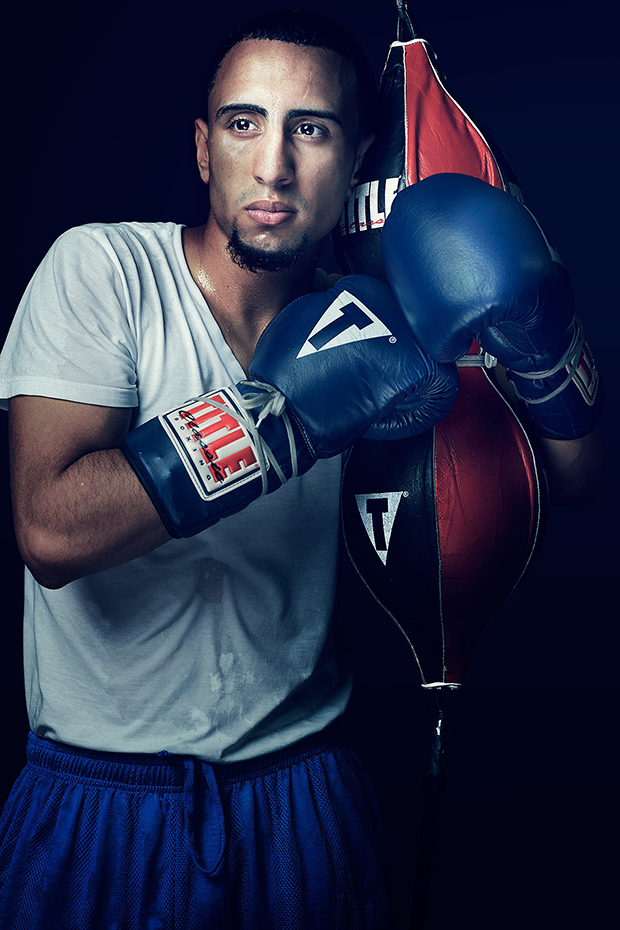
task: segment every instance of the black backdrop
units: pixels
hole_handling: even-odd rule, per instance
[[[616,481],[618,394],[614,379],[617,341],[617,177],[618,11],[611,3],[511,2],[442,3],[410,0],[411,11],[419,33],[433,43],[454,94],[487,127],[513,164],[527,200],[564,258],[573,279],[581,315],[608,388],[608,405],[602,427],[607,451],[607,478],[601,498],[592,507],[553,510],[543,550],[519,590],[485,630],[472,660],[466,683],[450,709],[448,783],[443,807],[428,927],[585,928],[618,916],[614,854],[618,830],[616,724],[620,702],[616,669],[619,640],[614,585],[618,562]],[[3,96],[5,225],[4,303],[0,316],[3,337],[22,290],[53,239],[69,226],[91,221],[170,220],[196,225],[204,220],[205,195],[193,164],[193,121],[199,110],[200,75],[211,47],[237,22],[278,4],[213,4],[182,0],[166,5],[137,1],[35,3],[14,5],[4,56],[6,80]],[[428,757],[431,717],[410,656],[398,632],[364,594],[345,589],[359,682],[347,716],[346,729],[370,772],[380,798],[391,848],[391,866],[399,912],[406,914],[417,838],[422,780]],[[2,703],[4,758],[2,770],[4,794],[21,765],[26,727],[21,683],[20,564],[11,530],[8,483],[2,482],[3,597]],[[331,14],[356,31],[378,72],[396,28],[392,0],[363,5],[353,0],[314,0],[306,5]]]

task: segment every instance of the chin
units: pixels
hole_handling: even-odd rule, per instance
[[[228,241],[227,250],[233,262],[240,267],[253,273],[286,270],[310,257],[310,249],[307,238],[305,235],[293,243],[278,243],[268,248],[267,247],[243,240],[235,227]]]

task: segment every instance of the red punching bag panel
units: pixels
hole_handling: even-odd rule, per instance
[[[353,564],[377,600],[399,625],[413,649],[424,686],[461,684],[472,649],[482,629],[525,573],[541,535],[545,490],[527,434],[510,406],[481,367],[460,368],[462,388],[454,408],[433,430],[412,439],[380,442],[360,441],[353,450],[345,466],[342,500],[343,529],[346,547]]]
[[[386,65],[386,73],[393,68],[402,68],[404,72],[404,122],[406,134],[406,185],[411,185],[433,174],[456,171],[479,178],[501,189],[505,186],[498,164],[480,130],[446,90],[434,65],[432,51],[424,39],[416,39],[409,42],[393,44]]]

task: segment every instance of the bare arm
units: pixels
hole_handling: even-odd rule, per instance
[[[148,496],[118,447],[128,429],[131,413],[129,408],[110,408],[40,397],[20,396],[11,400],[9,415],[12,493],[16,535],[23,559],[37,580],[46,587],[57,588],[79,577],[126,562],[159,546],[170,538]]]
[[[591,433],[583,438],[572,440],[560,440],[541,438],[540,442],[547,470],[551,503],[561,505],[580,505],[593,503],[599,492],[602,478],[603,466],[602,447],[599,432],[597,428]]]

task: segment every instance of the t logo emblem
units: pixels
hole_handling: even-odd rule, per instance
[[[358,510],[371,544],[384,565],[386,565],[394,522],[402,496],[408,492],[402,491],[387,492],[355,495]]]
[[[298,359],[313,353],[363,340],[392,335],[391,331],[385,325],[363,302],[344,289],[323,313],[304,343],[297,356]]]

